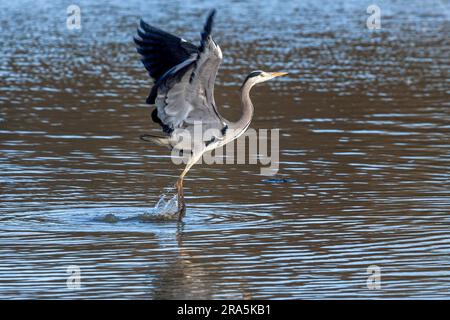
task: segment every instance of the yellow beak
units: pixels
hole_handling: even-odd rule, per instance
[[[289,73],[283,72],[271,72],[270,74],[274,77],[283,76],[283,75],[287,75]]]

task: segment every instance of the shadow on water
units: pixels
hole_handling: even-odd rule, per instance
[[[157,276],[152,282],[150,297],[153,299],[215,299],[219,298],[226,299],[252,299],[251,290],[247,290],[244,283],[240,283],[231,289],[225,290],[222,296],[218,298],[217,294],[219,285],[213,279],[212,273],[217,272],[217,267],[210,265],[200,264],[195,261],[195,256],[191,255],[189,249],[183,245],[183,235],[184,223],[179,223],[176,234],[178,254],[173,260],[161,265],[161,269]]]

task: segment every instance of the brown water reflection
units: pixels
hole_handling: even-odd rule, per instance
[[[195,4],[175,1],[169,5],[148,1],[78,2],[82,10],[82,31],[68,31],[65,27],[66,7],[54,1],[17,1],[0,3],[0,265],[0,298],[274,298],[449,297],[450,276],[450,196],[449,25],[447,1],[418,2],[378,2],[382,12],[382,29],[375,31],[366,30],[368,1],[347,1],[343,5],[333,1],[271,2],[261,7],[258,2]],[[149,82],[131,40],[140,17],[195,41],[208,8],[218,9],[215,37],[225,54],[216,89],[216,100],[226,118],[237,119],[239,104],[237,90],[244,76],[252,69],[289,70],[289,77],[256,87],[251,94],[257,110],[252,128],[280,128],[281,146],[279,179],[288,179],[286,183],[269,183],[255,165],[196,165],[186,180],[188,210],[184,225],[143,219],[165,188],[173,184],[180,169],[172,164],[165,149],[145,144],[136,137],[152,127],[148,105],[144,104]],[[382,267],[382,290],[368,290],[366,268],[372,264]],[[66,288],[66,267],[78,264],[82,273],[81,289]],[[101,220],[110,214],[119,219],[116,223]]]

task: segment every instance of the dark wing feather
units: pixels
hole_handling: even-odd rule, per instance
[[[137,46],[137,50],[142,56],[142,61],[151,78],[152,78],[156,85],[158,82],[166,73],[177,65],[190,58],[192,54],[197,54],[198,50],[196,46],[178,37],[150,25],[149,25],[142,20],[140,22],[140,27],[137,32],[138,36],[133,39]],[[156,96],[151,94],[150,94],[146,102],[154,105]]]
[[[152,89],[147,102],[151,104],[155,104],[157,108],[152,113],[152,120],[161,125],[166,135],[171,137],[170,141],[177,141],[177,128],[192,130],[195,123],[199,121],[203,123],[204,129],[213,128],[223,132],[214,139],[222,139],[225,132],[226,124],[224,120],[217,111],[214,100],[214,82],[222,57],[221,48],[211,39],[211,32],[215,9],[209,15],[201,35],[201,42],[198,48],[189,43],[165,32],[141,23],[141,28],[138,32],[139,39],[135,40],[138,46],[138,51],[143,57],[144,64],[154,81]]]
[[[201,34],[201,43],[199,49],[200,52],[204,52],[206,46],[211,34],[212,30],[213,21],[216,13],[216,10],[212,10],[208,16],[207,20],[204,26],[203,30]]]

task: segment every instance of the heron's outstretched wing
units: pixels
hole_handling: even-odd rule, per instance
[[[198,48],[194,45],[182,39],[150,25],[149,25],[142,20],[140,22],[140,26],[137,31],[137,37],[134,37],[134,41],[137,46],[137,50],[142,56],[141,60],[149,74],[153,82],[156,83],[164,74],[175,66],[190,58],[193,55],[197,56]],[[151,93],[147,99],[147,103],[154,104],[155,102],[156,95],[152,96]]]
[[[221,139],[226,129],[226,122],[217,111],[214,100],[214,83],[219,65],[222,59],[222,54],[220,48],[211,38],[211,30],[215,11],[211,11],[203,30],[201,42],[198,48],[189,44],[178,38],[152,27],[146,29],[148,34],[138,34],[142,39],[136,39],[138,50],[143,56],[144,64],[152,77],[155,81],[148,99],[148,103],[155,103],[157,108],[152,112],[152,119],[161,125],[166,135],[172,135],[176,129],[191,129],[195,122],[202,124],[203,130],[214,128],[223,133],[214,139]],[[157,34],[162,47],[170,47],[170,50],[158,51],[157,44],[152,44],[151,48],[142,52],[144,36],[148,39],[158,39],[152,35],[153,30],[157,30]],[[160,71],[172,64],[164,73],[157,74],[152,68],[159,65],[161,56],[168,62],[163,64],[164,68],[156,69]],[[167,46],[168,42],[172,45]]]
[[[221,117],[217,110],[214,98],[214,84],[222,58],[222,52],[220,48],[211,37],[212,26],[215,13],[215,9],[209,15],[201,35],[201,42],[199,48],[199,53],[192,73],[189,80],[190,80],[191,94],[194,93],[190,98],[193,100],[200,99],[202,103],[201,106],[207,109],[211,112],[223,122],[224,119]],[[196,114],[195,112],[190,115],[192,119],[197,120]]]

